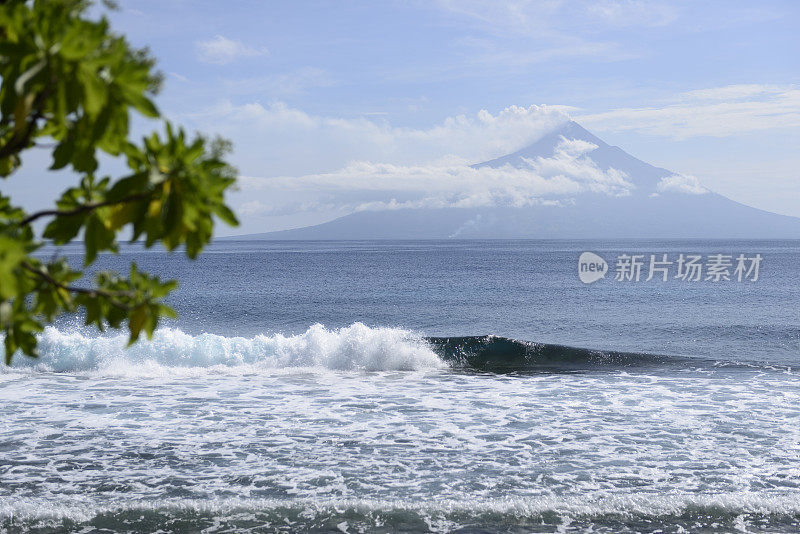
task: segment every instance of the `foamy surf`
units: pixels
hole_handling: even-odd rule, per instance
[[[53,504],[24,499],[14,503],[0,502],[0,523],[7,532],[23,532],[30,528],[48,531],[62,529],[90,531],[94,529],[140,531],[143,524],[178,524],[188,531],[220,532],[260,530],[281,532],[304,531],[327,532],[482,532],[491,531],[514,532],[689,532],[693,531],[714,532],[794,532],[800,523],[800,509],[797,496],[769,496],[745,493],[704,496],[679,495],[671,496],[647,496],[625,495],[602,498],[591,502],[581,497],[560,497],[442,500],[427,503],[401,500],[347,499],[282,500],[278,499],[220,499],[212,501],[186,499],[94,506],[86,502]]]
[[[320,324],[313,325],[304,333],[296,335],[258,335],[251,338],[229,337],[213,334],[190,335],[178,329],[166,328],[158,330],[151,339],[143,339],[131,346],[127,347],[127,336],[123,334],[93,337],[76,332],[65,332],[53,327],[47,327],[39,338],[40,357],[33,359],[17,354],[11,368],[55,372],[95,372],[103,374],[135,374],[162,373],[172,370],[242,370],[311,368],[344,371],[405,371],[440,368],[446,366],[421,336],[408,330],[382,327],[372,328],[360,323],[337,329],[329,329]]]
[[[201,375],[212,371],[237,374],[264,371],[310,369],[336,371],[411,371],[446,368],[488,372],[552,373],[586,371],[649,370],[671,368],[709,372],[721,369],[760,369],[791,373],[790,368],[753,362],[745,364],[731,361],[630,352],[607,351],[524,341],[492,335],[456,337],[426,337],[416,332],[400,328],[366,326],[360,322],[336,330],[317,323],[297,335],[272,334],[250,337],[231,337],[207,333],[193,336],[175,328],[164,328],[157,331],[152,340],[143,338],[131,347],[127,347],[127,336],[122,333],[101,336],[49,327],[39,336],[40,357],[33,359],[17,353],[11,369],[4,366],[0,372],[27,371],[78,373],[82,372],[116,376],[183,375]]]

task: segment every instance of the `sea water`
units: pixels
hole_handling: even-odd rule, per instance
[[[218,241],[196,261],[134,246],[100,258],[96,268],[126,270],[128,263],[182,282],[170,302],[181,315],[129,349],[122,333],[99,334],[71,316],[42,332],[38,360],[17,355],[11,368],[0,369],[0,531],[9,532],[239,532],[485,532],[794,532],[800,529],[800,376],[800,242],[732,241],[522,241],[298,242]],[[640,281],[614,281],[614,260],[622,254],[762,255],[758,281],[646,281],[646,264]],[[583,251],[593,252],[609,261],[609,275],[593,284],[580,283],[576,262]],[[61,251],[78,263],[79,247]]]

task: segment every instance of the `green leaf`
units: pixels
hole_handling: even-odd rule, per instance
[[[129,319],[129,326],[130,336],[128,346],[132,345],[138,338],[141,331],[144,327],[147,320],[147,311],[145,306],[139,306],[131,312]]]
[[[9,299],[15,296],[19,290],[19,277],[16,272],[21,266],[22,262],[26,256],[24,244],[5,235],[0,235],[0,299]]]
[[[218,205],[215,210],[216,215],[220,217],[224,222],[231,226],[238,226],[239,222],[237,218],[231,209],[224,205]]]
[[[159,117],[160,113],[152,101],[140,94],[127,94],[128,100],[132,106],[146,117],[155,118]]]
[[[88,69],[82,69],[82,83],[85,95],[85,100],[84,105],[87,113],[91,116],[97,116],[105,104],[107,96],[105,84],[98,78],[96,73],[92,72],[88,72]]]
[[[53,162],[50,169],[54,170],[61,169],[71,162],[74,155],[75,149],[74,140],[70,137],[68,137],[59,143],[53,152]]]
[[[53,240],[57,245],[65,244],[69,242],[77,236],[86,218],[86,214],[78,214],[70,216],[61,216],[56,218],[49,223],[44,230],[43,237]]]

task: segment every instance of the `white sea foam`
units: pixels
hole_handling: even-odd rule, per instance
[[[319,368],[323,369],[376,371],[391,370],[415,370],[441,367],[445,365],[418,334],[398,328],[372,328],[359,323],[338,329],[328,329],[319,324],[312,325],[306,332],[296,335],[258,335],[252,338],[222,336],[213,334],[189,335],[178,329],[167,328],[158,330],[151,340],[143,339],[127,348],[127,335],[92,337],[76,332],[65,332],[49,326],[39,337],[39,358],[31,359],[18,354],[13,361],[13,367],[58,372],[99,372],[105,374],[144,374],[193,369],[250,369]]]
[[[208,367],[159,366],[163,376],[130,374],[140,367],[126,352],[125,367],[82,373],[11,372],[0,379],[0,402],[4,407],[0,438],[9,447],[0,457],[5,463],[0,490],[0,528],[65,530],[61,517],[83,524],[73,528],[130,530],[145,518],[154,530],[189,520],[187,530],[252,528],[255,523],[304,531],[347,521],[351,532],[375,528],[417,530],[429,520],[432,531],[519,523],[521,531],[542,520],[554,528],[573,521],[570,529],[600,532],[634,531],[675,531],[680,524],[689,531],[767,530],[796,531],[800,510],[800,430],[796,423],[800,401],[800,380],[794,375],[759,373],[714,376],[629,373],[542,374],[526,376],[473,373],[397,373],[262,371],[260,365],[278,365],[277,336],[269,336],[273,344],[267,363],[215,363]],[[324,338],[362,329],[366,338],[378,330],[355,325],[338,331],[319,330]],[[67,353],[67,338],[83,344],[87,337],[62,334],[61,348]],[[413,346],[424,347],[424,340],[392,331]],[[176,331],[163,331],[153,343],[178,336]],[[307,366],[305,358],[285,356],[285,361]],[[185,372],[205,373],[199,380],[185,379]],[[189,346],[202,337],[184,335]]]
[[[778,495],[748,492],[694,495],[689,494],[661,495],[632,494],[603,497],[589,500],[582,496],[560,496],[510,497],[499,499],[487,499],[468,497],[459,500],[445,499],[430,501],[395,499],[269,499],[247,498],[205,499],[161,499],[157,501],[144,500],[133,503],[129,500],[101,505],[92,502],[91,498],[61,498],[57,503],[39,498],[0,499],[0,518],[15,518],[19,520],[42,519],[68,519],[79,522],[88,521],[99,514],[122,514],[129,511],[142,512],[160,512],[170,515],[178,515],[183,511],[224,517],[247,511],[256,511],[265,514],[273,510],[279,511],[299,510],[306,519],[329,515],[369,515],[382,512],[407,512],[430,518],[456,516],[461,518],[488,514],[515,517],[534,517],[547,513],[555,513],[564,518],[588,518],[615,515],[626,517],[673,517],[694,513],[712,521],[718,516],[738,514],[760,516],[797,516],[800,512],[800,497],[797,493]]]

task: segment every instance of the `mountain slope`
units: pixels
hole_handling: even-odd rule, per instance
[[[555,153],[559,144],[563,139],[584,141],[597,146],[594,150],[590,151],[588,155],[601,169],[606,170],[613,168],[626,172],[633,180],[637,187],[637,192],[644,192],[648,194],[654,192],[659,179],[675,174],[667,170],[650,165],[628,154],[619,147],[609,145],[574,121],[570,121],[563,127],[551,133],[529,146],[510,154],[488,161],[474,165],[474,168],[488,167],[497,168],[507,165],[514,167],[522,167],[525,159],[534,159],[538,157],[550,157]]]
[[[633,186],[627,196],[610,196],[599,194],[583,193],[557,205],[531,205],[523,207],[498,206],[469,208],[423,208],[357,212],[320,225],[290,230],[247,236],[258,239],[367,239],[532,238],[537,239],[628,238],[800,238],[800,219],[771,213],[741,204],[715,193],[691,194],[677,188],[659,187],[663,180],[675,175],[670,171],[650,165],[603,141],[573,121],[530,145],[512,154],[477,164],[473,168],[510,166],[522,169],[532,161],[553,157],[565,140],[589,143],[596,146],[585,154],[599,169],[623,171]]]

